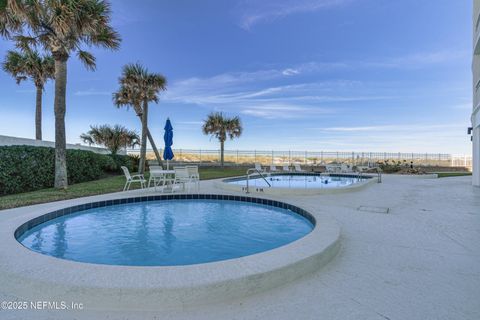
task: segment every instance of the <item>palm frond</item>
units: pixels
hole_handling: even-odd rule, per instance
[[[86,51],[80,50],[77,51],[77,56],[79,59],[87,69],[94,71],[96,68],[96,58],[90,53]]]
[[[214,112],[209,114],[202,127],[202,132],[206,135],[210,135],[216,138],[220,141],[224,141],[227,139],[227,135],[231,139],[241,136],[243,130],[240,119],[238,116],[231,118],[225,117],[223,113],[219,112]]]
[[[39,52],[33,50],[29,50],[25,52],[21,51],[8,51],[2,66],[3,70],[11,75],[16,80],[17,84],[29,78],[34,82],[36,86],[43,87],[44,83],[50,79],[54,79],[54,62],[52,57],[48,55],[41,56]]]
[[[15,42],[16,47],[21,50],[27,52],[37,47],[38,43],[37,44],[37,39],[34,37],[21,35],[17,35],[12,38]]]
[[[158,73],[150,73],[145,67],[138,63],[126,64],[122,69],[122,73],[118,83],[124,88],[128,89],[132,93],[129,95],[134,95],[142,101],[153,102],[158,102],[159,96],[159,92],[166,90],[166,78],[162,75]]]
[[[11,34],[14,33],[20,32],[22,28],[22,22],[19,16],[20,9],[18,7],[16,1],[0,0],[0,35],[8,39],[11,38]]]
[[[80,139],[86,143],[100,145],[105,147],[110,150],[112,154],[116,154],[122,147],[133,147],[138,144],[139,144],[140,138],[137,132],[133,130],[130,130],[123,126],[118,124],[113,126],[107,124],[96,126],[90,126],[90,130],[88,132],[81,135]]]
[[[82,45],[97,46],[114,50],[119,48],[121,40],[120,36],[111,26],[111,13],[110,2],[105,0],[0,0],[0,35],[7,38],[14,38],[18,49],[25,50],[40,45],[47,51],[52,53],[55,57],[66,59],[74,53],[88,69],[95,69],[95,59],[92,54],[86,52],[81,49]]]
[[[120,34],[110,27],[106,27],[101,29],[85,38],[85,42],[89,44],[103,47],[109,49],[116,50],[120,47],[121,39]]]

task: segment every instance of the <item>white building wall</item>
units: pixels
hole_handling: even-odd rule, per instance
[[[480,110],[480,37],[480,0],[473,0],[473,59],[472,63],[473,87],[473,107],[471,120],[473,129],[472,134],[472,155],[473,159],[472,163],[473,171],[472,181],[474,186],[480,186]]]
[[[51,141],[37,140],[32,139],[15,137],[0,135],[0,146],[23,145],[35,146],[44,147],[50,147],[55,148],[55,143]],[[110,151],[104,148],[87,146],[78,144],[67,144],[67,149],[76,149],[90,151],[101,154],[110,154]],[[118,154],[126,154],[125,150],[121,150]]]

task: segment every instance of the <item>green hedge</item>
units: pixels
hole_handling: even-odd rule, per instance
[[[0,195],[14,194],[52,187],[54,183],[54,166],[55,152],[54,148],[29,146],[2,146],[0,149]],[[71,184],[99,179],[107,173],[119,172],[120,166],[125,165],[131,168],[129,156],[118,155],[114,157],[107,155],[102,155],[89,151],[68,149],[67,152],[67,160],[68,182]]]

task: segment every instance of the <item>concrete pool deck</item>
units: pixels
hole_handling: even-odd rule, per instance
[[[340,247],[340,229],[335,222],[315,212],[308,212],[298,207],[266,199],[226,195],[196,194],[180,194],[156,195],[152,192],[142,193],[137,192],[108,194],[53,204],[48,209],[42,208],[28,207],[5,211],[0,218],[0,268],[0,283],[9,288],[9,293],[26,301],[79,301],[90,310],[117,310],[158,311],[167,308],[180,308],[186,305],[202,305],[241,298],[279,286],[316,271],[326,264],[337,254]],[[313,230],[296,240],[273,249],[241,257],[198,264],[154,266],[114,265],[90,263],[57,258],[35,252],[21,245],[12,235],[16,233],[20,234],[37,225],[60,216],[78,213],[88,209],[126,204],[134,205],[154,201],[212,199],[216,201],[235,201],[239,204],[246,203],[289,209],[311,221],[315,225]],[[67,227],[61,232],[70,233],[71,229]],[[103,229],[96,229],[95,234],[102,233]],[[129,224],[136,224],[132,219]],[[57,233],[49,236],[55,238]],[[183,213],[179,210],[178,217]]]
[[[471,187],[471,177],[459,177],[436,179],[427,179],[384,175],[382,184],[373,184],[365,188],[350,193],[281,197],[270,195],[266,197],[298,205],[310,211],[316,211],[337,221],[342,230],[341,235],[342,246],[338,255],[328,264],[319,270],[282,286],[247,297],[200,306],[166,309],[159,312],[101,312],[85,310],[79,311],[0,311],[0,319],[346,319],[480,319],[480,313],[480,227],[480,188]],[[223,193],[214,186],[214,181],[205,181],[201,187],[201,193]],[[0,286],[0,301],[17,300],[9,292],[7,286]]]

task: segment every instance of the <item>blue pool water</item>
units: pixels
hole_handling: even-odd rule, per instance
[[[366,178],[360,178],[352,176],[331,176],[309,175],[296,175],[282,174],[280,175],[273,175],[265,177],[272,187],[279,188],[301,188],[305,189],[310,188],[336,188],[345,187],[362,181]],[[248,185],[255,187],[269,187],[266,181],[260,177],[251,177]],[[227,180],[228,183],[246,186],[246,179],[240,179],[238,180]]]
[[[272,249],[287,244],[308,234],[313,228],[312,223],[301,215],[286,209],[240,201],[212,200],[165,200],[116,205],[86,210],[56,218],[39,225],[29,230],[18,239],[24,246],[40,253],[60,258],[89,263],[136,266],[152,266],[185,265],[210,262],[240,257]]]

